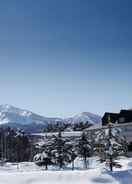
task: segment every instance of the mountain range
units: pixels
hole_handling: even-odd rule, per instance
[[[94,125],[100,124],[101,120],[101,117],[95,114],[93,114],[89,112],[83,112],[72,117],[68,118],[51,118],[42,116],[27,110],[22,109],[15,107],[11,105],[6,104],[4,105],[0,105],[0,126],[3,127],[9,127],[7,126],[14,128],[21,128],[29,132],[41,132],[43,128],[50,124],[58,122],[71,124],[75,124],[81,122],[89,122],[89,124]]]

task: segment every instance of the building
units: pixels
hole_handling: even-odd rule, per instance
[[[109,118],[110,116],[110,121],[113,123],[115,123],[118,119],[119,114],[117,113],[112,113],[106,112],[103,117],[102,120],[102,126],[104,126],[108,124]]]
[[[132,122],[132,110],[122,110],[118,113],[112,113],[106,112],[103,117],[102,120],[102,126],[107,125],[109,121],[109,117],[110,117],[110,121],[113,123],[118,123],[119,124]]]
[[[127,125],[128,126],[123,126],[120,128],[122,131],[123,136],[125,136],[128,143],[129,144],[128,147],[129,150],[132,151],[132,109],[128,109],[130,110],[122,110],[118,113],[112,113],[106,112],[102,118],[102,126],[106,126],[109,122],[109,116],[110,118],[111,123],[123,124],[127,123]],[[129,122],[130,124],[129,126],[128,124]]]

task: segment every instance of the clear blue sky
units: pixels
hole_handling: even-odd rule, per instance
[[[131,0],[4,0],[0,0],[0,104],[11,104],[19,107],[28,109],[46,116],[54,116],[67,117],[83,111],[88,111],[102,115],[106,111],[118,111],[122,108],[132,108],[132,4]]]

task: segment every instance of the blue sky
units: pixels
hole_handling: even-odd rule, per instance
[[[118,112],[122,108],[131,108],[132,106],[132,33],[132,2],[129,0],[71,0],[17,0],[0,0],[0,91],[0,104],[11,104],[23,108],[28,109],[46,116],[54,116],[67,117],[85,111],[96,113],[102,115],[106,111]]]

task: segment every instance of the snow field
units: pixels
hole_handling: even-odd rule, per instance
[[[0,184],[75,184],[97,184],[101,183],[114,184],[118,184],[118,182],[111,176],[104,172],[105,173],[101,173],[100,170],[90,170],[88,171],[54,171],[56,172],[50,171],[31,172],[26,172],[10,173],[6,173],[0,174]]]
[[[82,165],[81,160],[76,160],[76,168],[77,170],[73,171],[71,171],[69,167],[65,170],[61,171],[55,171],[55,168],[51,167],[50,171],[46,171],[39,167],[34,164],[35,163],[29,162],[19,163],[19,165],[15,164],[7,163],[3,166],[0,166],[0,184],[105,184],[132,184],[132,158],[129,158],[121,157],[119,161],[122,165],[122,168],[114,168],[114,172],[110,172],[105,166],[105,164],[99,164],[99,163],[95,158],[89,162],[89,168],[91,169],[85,170],[79,170],[77,169],[82,169]]]

